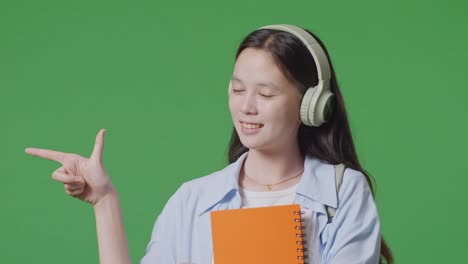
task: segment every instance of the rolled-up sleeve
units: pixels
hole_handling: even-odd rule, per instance
[[[339,192],[338,199],[339,197],[338,207],[332,222],[326,226],[322,236],[323,249],[322,256],[322,263],[331,264],[374,264],[379,263],[381,238],[380,222],[376,205],[369,186],[364,175],[359,171],[347,168],[344,173],[342,185]]]

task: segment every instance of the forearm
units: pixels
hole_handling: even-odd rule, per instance
[[[123,221],[119,199],[116,191],[114,189],[110,194],[103,198],[97,203],[94,206],[98,243],[100,264],[131,264],[127,241],[125,233]]]

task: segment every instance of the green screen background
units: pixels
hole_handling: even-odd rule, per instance
[[[227,85],[233,68],[235,51],[245,35],[263,25],[285,23],[306,27],[319,36],[328,49],[341,86],[360,160],[377,182],[376,195],[384,235],[394,253],[397,263],[457,263],[463,259],[468,245],[466,199],[467,174],[465,170],[467,142],[467,65],[468,57],[467,4],[460,1],[304,1],[212,1],[163,2],[153,1],[1,1],[0,6],[0,170],[0,263],[98,263],[98,256],[94,217],[92,207],[66,195],[61,184],[52,180],[50,175],[60,164],[24,154],[24,147],[47,148],[89,156],[98,129],[107,128],[104,158],[106,168],[119,192],[132,259],[136,264],[144,254],[155,219],[170,196],[184,182],[225,167],[227,146],[232,126],[227,104]]]

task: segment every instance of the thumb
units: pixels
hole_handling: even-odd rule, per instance
[[[101,162],[102,160],[102,156],[104,145],[104,135],[106,130],[105,129],[101,129],[98,133],[96,137],[94,148],[90,158]]]

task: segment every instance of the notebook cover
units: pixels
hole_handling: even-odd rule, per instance
[[[302,250],[302,235],[300,205],[296,204],[286,205],[215,211],[211,212],[211,219],[213,246],[214,264],[260,264],[264,263],[273,264],[291,264],[304,263],[303,259],[298,258],[298,256],[304,256],[303,252],[297,250]]]

